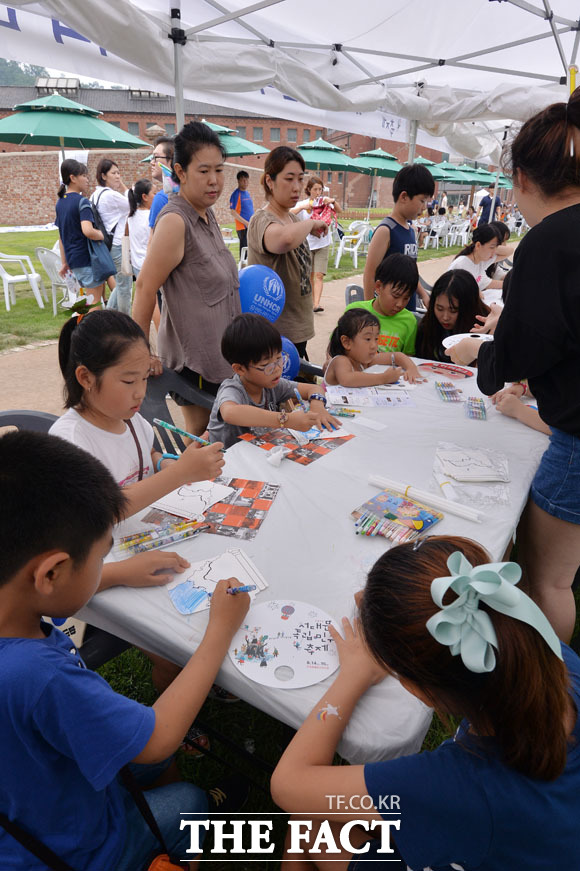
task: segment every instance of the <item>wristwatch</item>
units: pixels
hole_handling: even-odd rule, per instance
[[[325,396],[323,394],[317,393],[312,393],[309,397],[309,401],[316,400],[321,401],[323,404],[326,409],[327,404],[327,400]]]

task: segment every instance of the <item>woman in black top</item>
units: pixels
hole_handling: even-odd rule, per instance
[[[478,386],[488,396],[502,388],[505,382],[527,378],[541,417],[553,432],[532,485],[530,497],[518,531],[518,557],[522,560],[532,593],[564,641],[570,641],[575,621],[575,606],[571,587],[580,559],[580,274],[580,88],[573,93],[568,103],[555,103],[526,122],[511,146],[511,165],[518,203],[531,228],[515,253],[510,293],[491,342],[480,345],[477,340],[465,339],[448,352],[454,362],[464,363],[478,355]]]

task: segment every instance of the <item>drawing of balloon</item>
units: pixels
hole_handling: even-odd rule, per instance
[[[285,620],[289,619],[289,617],[293,614],[295,610],[293,606],[289,605],[286,605],[281,608],[282,615],[282,619]]]

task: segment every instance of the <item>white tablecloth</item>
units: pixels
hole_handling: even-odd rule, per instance
[[[240,547],[251,557],[270,584],[256,602],[289,596],[322,607],[339,622],[342,616],[354,614],[353,594],[364,585],[365,573],[385,549],[385,539],[356,537],[350,511],[379,491],[368,484],[369,473],[382,474],[428,490],[437,443],[441,440],[501,450],[509,456],[511,502],[485,511],[484,523],[474,523],[446,514],[433,533],[464,535],[481,543],[495,560],[502,557],[523,510],[532,478],[548,442],[547,437],[489,408],[487,421],[466,419],[462,404],[443,403],[434,387],[434,380],[447,380],[430,374],[428,382],[410,391],[413,407],[364,409],[363,414],[387,425],[378,433],[345,419],[343,427],[357,437],[307,467],[285,460],[278,469],[266,462],[266,451],[244,441],[228,450],[224,474],[282,484],[280,491],[254,541],[203,534],[177,548],[191,562],[215,555],[230,547]],[[208,614],[179,616],[164,588],[143,589],[116,587],[98,594],[79,614],[85,620],[183,665],[203,637]],[[338,751],[351,762],[375,761],[418,751],[431,721],[431,711],[391,678],[370,690],[361,701],[345,731]],[[216,681],[258,708],[296,728],[327,689],[331,679],[308,688],[290,690],[265,688],[242,675],[226,658]],[[454,382],[468,395],[481,395],[473,379]]]

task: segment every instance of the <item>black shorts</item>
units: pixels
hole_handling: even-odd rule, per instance
[[[209,393],[215,397],[221,384],[210,382],[205,379],[198,373],[185,366],[178,374],[182,376],[195,387]],[[178,406],[185,406],[193,404],[184,399],[172,390],[170,394]]]

